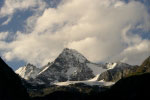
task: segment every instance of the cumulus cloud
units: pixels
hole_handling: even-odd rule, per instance
[[[59,48],[63,48],[61,42],[60,42],[56,39],[54,39],[48,35],[44,34],[45,35],[30,34],[26,34],[28,35],[19,35],[16,40],[16,41],[13,42],[8,44],[8,48],[6,49],[10,50],[4,54],[4,56],[7,60],[11,60],[15,58],[19,60],[24,60],[28,62],[31,62],[37,65],[38,63],[38,65],[45,64],[49,61],[50,61],[56,57],[56,55],[58,55],[60,53]],[[18,34],[20,34],[19,32]],[[57,43],[58,42],[60,43]]]
[[[49,61],[53,61],[58,55],[64,47],[72,48],[77,50],[83,54],[90,60],[95,62],[106,61],[114,61],[121,60],[130,64],[137,64],[146,58],[150,46],[150,40],[146,40],[141,38],[138,34],[133,34],[131,30],[136,29],[141,29],[148,32],[150,31],[150,15],[147,11],[145,6],[141,3],[137,1],[132,1],[128,3],[118,0],[63,0],[60,5],[56,8],[45,8],[41,15],[34,15],[27,19],[26,26],[26,33],[17,32],[16,39],[10,43],[8,43],[8,46],[3,56],[8,60],[11,60],[15,58],[23,60],[27,62],[32,62],[30,63],[41,65],[45,64]],[[34,0],[30,0],[30,1],[34,2]],[[137,58],[138,55],[141,58]],[[27,8],[29,6],[24,6]],[[12,12],[13,11],[7,11]]]
[[[146,40],[144,40],[138,44],[131,46],[127,47],[129,48],[124,49],[122,53],[121,53],[119,58],[122,59],[122,62],[127,62],[131,64],[141,64],[146,57],[150,55],[150,41]]]

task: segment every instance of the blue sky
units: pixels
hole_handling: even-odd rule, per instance
[[[69,0],[71,1],[65,0],[26,0],[22,1],[18,0],[1,0],[0,3],[0,56],[15,70],[21,66],[25,65],[27,63],[32,63],[37,66],[40,67],[54,60],[65,47],[66,47],[78,50],[80,52],[91,61],[96,62],[107,62],[120,61],[131,64],[140,64],[150,53],[150,1],[148,0],[101,0],[101,2],[98,0]]]

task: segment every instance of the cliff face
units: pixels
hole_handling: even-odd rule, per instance
[[[29,100],[29,98],[25,88],[22,85],[20,77],[16,74],[15,74],[11,68],[0,58],[0,100]]]

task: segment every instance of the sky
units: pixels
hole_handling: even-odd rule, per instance
[[[137,65],[141,64],[144,59],[150,56],[150,0],[0,0],[0,55],[7,63],[10,66],[15,70],[21,66],[23,66],[28,63],[31,63],[39,67],[45,65],[49,62],[54,61],[57,56],[61,53],[64,48],[69,48],[74,49],[78,51],[82,54],[89,60],[93,62],[114,62],[119,61],[133,65]]]

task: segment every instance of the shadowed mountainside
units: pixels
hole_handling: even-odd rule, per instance
[[[0,57],[0,100],[29,100],[29,98],[25,88],[22,85],[20,77],[16,74],[14,72]]]

